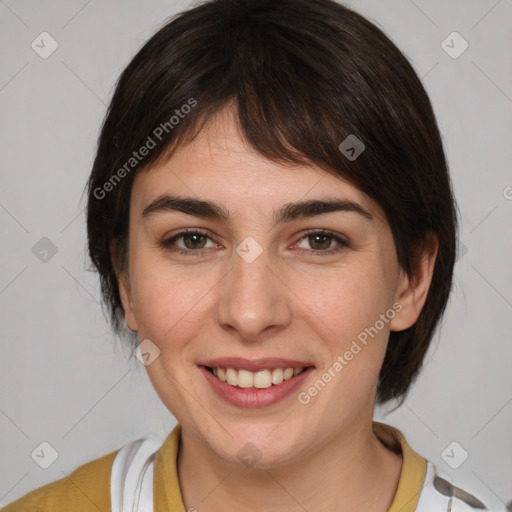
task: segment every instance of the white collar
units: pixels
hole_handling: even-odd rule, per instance
[[[111,474],[111,498],[112,512],[153,512],[153,492],[154,460],[162,444],[162,439],[151,433],[144,438],[133,441],[123,446],[117,453],[113,463]],[[434,483],[436,477],[448,482],[447,488],[454,484],[448,475],[439,473],[434,465],[427,460],[426,472],[424,483],[415,512],[473,512],[477,510],[490,510],[474,508],[460,497],[445,495],[438,491]]]

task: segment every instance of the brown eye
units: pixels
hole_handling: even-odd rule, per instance
[[[316,250],[320,249],[321,250],[329,249],[332,241],[332,237],[322,234],[313,234],[308,236],[308,240],[312,248]]]
[[[332,254],[341,250],[350,244],[334,233],[324,230],[316,230],[308,233],[300,239],[298,244],[299,248],[297,249],[302,253],[309,253],[313,255],[327,255]],[[304,241],[306,241],[309,247],[301,247],[300,244]]]
[[[206,242],[206,236],[200,233],[189,233],[180,236],[184,240],[184,245],[189,249],[199,249],[203,248]],[[200,243],[202,238],[202,243]]]
[[[171,237],[160,242],[160,246],[166,250],[180,254],[191,255],[200,255],[215,245],[207,233],[193,229],[179,232],[179,233]],[[208,241],[212,241],[213,245],[207,246]]]

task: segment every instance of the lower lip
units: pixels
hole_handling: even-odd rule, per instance
[[[313,367],[309,367],[304,370],[298,375],[281,383],[276,385],[272,385],[268,388],[263,389],[253,388],[241,388],[232,386],[222,381],[216,377],[208,370],[203,366],[199,366],[206,379],[218,396],[222,398],[233,405],[240,407],[248,407],[253,408],[270,406],[290,395],[299,387],[314,369]]]

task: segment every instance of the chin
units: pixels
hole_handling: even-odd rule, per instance
[[[231,436],[224,431],[222,437],[215,440],[206,437],[206,441],[213,452],[227,463],[248,468],[261,469],[273,469],[285,466],[298,457],[302,449],[298,449],[299,444],[298,429],[294,427],[282,425],[276,429],[279,423],[274,422],[270,423],[232,425],[225,425],[226,430],[231,434]],[[300,444],[302,448],[305,439],[301,439]],[[294,431],[297,435],[290,435]],[[283,430],[278,433],[279,428]]]

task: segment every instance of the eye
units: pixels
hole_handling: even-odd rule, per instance
[[[206,232],[195,229],[190,229],[188,230],[184,230],[171,237],[172,238],[164,239],[160,244],[160,246],[167,250],[177,253],[189,255],[195,253],[194,255],[201,255],[204,251],[204,249],[209,249],[206,245],[208,239],[211,239]],[[182,246],[179,245],[178,241],[182,242]],[[215,247],[215,243],[209,247]]]
[[[299,248],[299,252],[308,252],[314,255],[329,255],[338,252],[344,248],[349,246],[348,242],[347,242],[334,233],[327,230],[317,230],[309,232],[299,240],[299,245],[303,240],[313,249],[311,250]],[[332,249],[332,244],[334,241],[336,245]]]
[[[162,241],[159,245],[164,249],[178,254],[200,256],[210,248],[218,247],[208,234],[209,233],[196,229],[188,229],[182,231],[171,237]],[[326,230],[313,230],[308,232],[301,238],[297,244],[299,253],[308,253],[313,256],[318,255],[329,255],[338,252],[344,248],[349,246],[349,243],[333,232]],[[304,240],[312,249],[300,247]],[[213,245],[207,246],[209,239]]]

